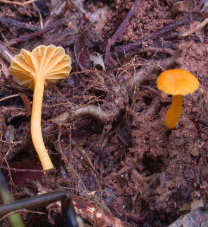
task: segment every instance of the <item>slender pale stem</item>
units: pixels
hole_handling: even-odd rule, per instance
[[[41,126],[42,104],[44,91],[44,78],[39,77],[35,77],[35,84],[33,98],[32,112],[31,121],[31,134],[33,143],[40,160],[44,171],[47,170],[51,169],[54,167],[48,154],[48,152],[44,144],[41,127]]]
[[[168,110],[166,114],[165,121],[165,125],[166,123],[167,128],[172,129],[176,127],[179,119],[181,115],[182,104],[183,100],[183,96],[181,95],[176,95],[172,97],[172,104],[170,108]]]

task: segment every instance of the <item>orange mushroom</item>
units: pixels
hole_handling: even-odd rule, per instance
[[[31,123],[31,135],[33,143],[38,155],[42,165],[44,171],[54,168],[46,148],[44,144],[41,128],[42,102],[43,100],[44,88],[48,83],[55,82],[60,79],[63,79],[70,75],[71,67],[71,59],[69,55],[65,54],[65,50],[61,47],[57,47],[53,45],[46,46],[42,45],[36,47],[32,52],[22,49],[20,53],[14,57],[9,69],[10,73],[19,84],[35,90],[34,91],[32,108]]]
[[[181,69],[172,69],[161,73],[157,79],[157,85],[158,89],[169,95],[172,95],[172,104],[170,108],[168,110],[166,114],[165,121],[167,128],[172,129],[176,127],[179,119],[181,115],[182,104],[183,100],[183,95],[186,95],[191,93],[198,89],[199,85],[199,82],[197,78],[189,72],[185,70]]]

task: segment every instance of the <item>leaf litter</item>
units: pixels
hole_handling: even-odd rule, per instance
[[[75,203],[75,210],[87,221],[85,226],[180,226],[181,222],[175,220],[181,216],[186,224],[190,217],[200,224],[206,223],[208,165],[207,161],[208,137],[207,101],[208,73],[207,57],[208,53],[206,20],[207,12],[207,1],[185,1],[181,4],[174,0],[158,1],[134,1],[130,0],[102,1],[43,1],[39,0],[26,4],[17,4],[6,1],[0,1],[1,34],[0,39],[0,130],[1,166],[13,192],[16,200],[39,193],[61,188],[69,191],[74,199],[92,210],[97,208],[97,213],[89,213],[89,209],[79,209]],[[56,172],[46,178],[40,173],[41,167],[32,145],[29,126],[30,122],[32,95],[30,91],[19,86],[9,77],[7,69],[11,57],[23,48],[30,50],[41,44],[46,45],[53,44],[63,46],[72,59],[73,70],[70,77],[56,85],[48,86],[44,96],[42,127],[45,143],[56,168]],[[184,98],[182,117],[176,129],[169,131],[164,124],[164,116],[171,102],[171,98],[156,90],[156,80],[160,72],[170,68],[183,68],[193,73],[199,79],[201,86],[197,92]],[[37,221],[44,226],[61,226],[59,210],[54,206],[49,209],[36,209],[45,213],[24,213],[25,226],[37,226]],[[202,22],[200,36],[198,36],[193,27],[196,21]],[[96,221],[100,211],[105,218]],[[7,26],[9,20],[12,26]],[[27,175],[20,172],[27,171]],[[6,218],[2,223],[6,225]]]

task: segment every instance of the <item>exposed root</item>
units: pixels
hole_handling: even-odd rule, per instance
[[[205,42],[204,41],[202,33],[202,29],[208,24],[208,18],[205,19],[205,20],[198,24],[193,28],[191,28],[186,32],[182,34],[182,37],[184,37],[194,34],[195,32],[198,38],[199,38],[201,42]]]

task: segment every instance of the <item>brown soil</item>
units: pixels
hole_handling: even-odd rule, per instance
[[[55,1],[54,5],[48,1],[41,1],[23,6],[15,4],[0,3],[0,34],[1,45],[15,55],[22,48],[30,50],[41,44],[46,45],[50,44],[61,45],[72,58],[73,70],[69,78],[45,89],[42,119],[43,136],[56,170],[52,175],[45,176],[40,172],[41,166],[33,146],[30,135],[30,123],[32,92],[18,85],[8,74],[9,63],[4,51],[0,49],[0,63],[1,67],[0,82],[0,146],[1,166],[16,200],[36,194],[50,191],[54,189],[65,189],[72,195],[92,203],[112,217],[121,219],[125,226],[167,226],[183,214],[188,213],[196,200],[202,201],[205,206],[208,201],[207,191],[208,165],[208,122],[207,111],[208,65],[207,61],[208,51],[207,27],[203,27],[200,34],[194,32],[186,37],[182,35],[205,19],[207,14],[207,1],[185,1],[181,3],[174,0],[166,0],[134,1],[129,0],[101,1]],[[169,68],[183,68],[194,74],[200,80],[200,89],[190,95],[184,97],[182,115],[177,127],[169,131],[164,124],[165,114],[171,103],[171,98],[157,90],[156,79],[160,73]],[[26,226],[60,226],[60,208],[55,205],[39,210],[44,214],[22,213]],[[76,110],[90,106],[90,111],[72,117]],[[88,221],[85,226],[96,226],[96,220],[84,217]],[[139,42],[132,48],[126,44]],[[45,30],[41,32],[40,20],[42,22]],[[106,50],[111,40],[110,53]],[[119,26],[126,20],[125,27]],[[107,226],[97,222],[97,226]],[[127,19],[129,11],[133,14]],[[114,223],[108,226],[119,226]],[[136,6],[136,12],[131,11]],[[20,170],[25,169],[24,175]],[[6,226],[6,219],[2,219]],[[122,51],[125,44],[126,50]]]

